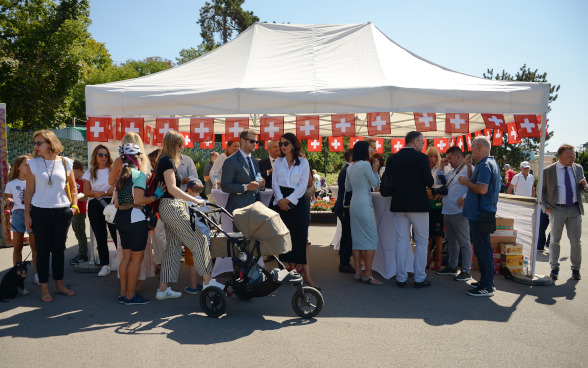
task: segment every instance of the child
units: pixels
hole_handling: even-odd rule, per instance
[[[85,223],[86,225],[86,212],[87,198],[84,197],[83,190],[83,182],[82,177],[84,173],[84,167],[81,161],[77,160],[74,160],[73,165],[73,170],[76,181],[78,196],[78,201],[79,213],[72,218],[72,227],[78,242],[79,248],[78,255],[70,260],[70,265],[76,265],[88,261],[88,252],[86,232]]]
[[[192,294],[196,294],[198,289],[202,289],[202,284],[197,282],[197,278],[202,279],[197,273],[194,266],[193,255],[190,250],[185,246],[185,263],[189,266],[190,278],[190,286],[184,289],[186,293]],[[187,185],[187,193],[196,199],[203,199],[200,195],[204,189],[204,185],[202,183],[199,179],[191,179]],[[208,240],[210,234],[210,230],[202,221],[197,221],[196,223],[199,229],[206,235]],[[192,203],[188,202],[188,206],[192,205]]]
[[[33,264],[35,269],[34,283],[39,286],[36,261],[37,255],[34,234],[26,229],[24,223],[24,194],[26,186],[26,177],[28,170],[28,160],[32,159],[31,154],[25,154],[17,157],[13,163],[10,179],[5,188],[5,209],[11,209],[11,216],[10,229],[14,232],[12,240],[13,250],[13,264],[22,261],[23,238],[24,238],[25,229],[29,235],[29,243],[31,248]]]

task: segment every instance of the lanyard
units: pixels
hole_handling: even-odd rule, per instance
[[[451,179],[446,185],[448,188],[449,186],[449,185],[457,175],[458,175],[461,170],[465,165],[465,163],[462,163],[455,174]]]

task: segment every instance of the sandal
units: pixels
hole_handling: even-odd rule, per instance
[[[361,274],[357,275],[359,274],[355,274],[354,277],[354,281],[357,282],[362,282],[362,276]]]
[[[74,296],[75,294],[76,293],[72,290],[65,288],[64,288],[60,290],[55,290],[54,293],[59,294],[66,296]]]
[[[364,283],[372,285],[378,285],[376,286],[384,285],[384,283],[376,279],[373,276],[367,279],[363,279],[362,277],[363,284]]]
[[[52,298],[51,294],[47,293],[43,294],[42,293],[41,300],[42,302],[47,303],[53,302],[53,298]]]

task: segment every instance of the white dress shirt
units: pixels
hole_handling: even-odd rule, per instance
[[[556,168],[558,191],[558,197],[557,204],[561,204],[565,205],[566,203],[565,174],[566,172],[563,165],[558,161],[556,164]],[[572,189],[572,202],[577,202],[577,188],[575,176],[573,170],[573,166],[569,166],[567,169]]]
[[[243,151],[240,148],[239,151],[243,157],[246,163],[247,163],[247,167],[249,168],[249,163],[251,163],[251,167],[253,170],[253,177],[256,177],[255,167],[253,164],[253,159],[250,154],[248,155]],[[250,160],[252,161],[249,161]]]
[[[289,167],[286,157],[281,157],[276,159],[272,176],[272,188],[274,192],[274,205],[281,199],[284,198],[279,187],[286,187],[293,188],[295,191],[286,198],[293,204],[298,205],[298,199],[304,196],[308,184],[310,171],[308,162],[305,158],[299,157],[300,164]]]

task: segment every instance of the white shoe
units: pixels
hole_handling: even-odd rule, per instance
[[[110,271],[111,271],[109,266],[107,265],[104,266],[103,265],[100,271],[99,271],[97,276],[100,277],[104,277],[108,275],[109,275]]]
[[[182,296],[182,292],[177,292],[172,290],[171,287],[169,287],[163,292],[158,289],[157,290],[156,295],[156,299],[158,300],[162,300],[170,298],[178,298]]]
[[[222,290],[224,290],[225,286],[225,285],[220,283],[214,279],[211,279],[209,283],[208,284],[204,283],[203,286],[203,290],[207,288],[212,286],[213,287],[217,287]]]
[[[35,285],[40,285],[39,281],[38,274],[35,274],[34,277],[34,281],[33,281]]]

